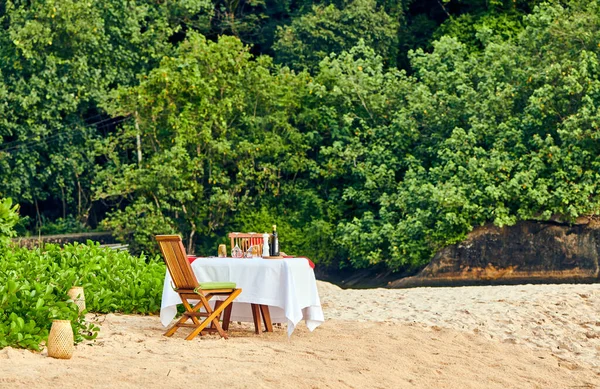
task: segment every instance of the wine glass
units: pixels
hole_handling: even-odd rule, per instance
[[[242,250],[237,244],[232,248],[231,252],[232,258],[243,258],[244,254]]]

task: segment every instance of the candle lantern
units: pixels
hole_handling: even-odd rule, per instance
[[[74,302],[79,308],[80,313],[86,309],[85,301],[85,297],[83,287],[74,286],[68,291],[68,295]]]
[[[72,357],[74,349],[74,336],[70,320],[53,320],[47,343],[48,352],[48,356],[61,359],[69,359]]]

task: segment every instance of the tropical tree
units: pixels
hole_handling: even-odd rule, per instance
[[[415,80],[414,88],[395,110],[399,123],[409,124],[417,136],[411,139],[403,162],[409,169],[397,171],[395,190],[387,190],[378,197],[372,195],[372,210],[342,226],[349,252],[360,252],[365,245],[365,236],[376,236],[381,241],[365,250],[373,254],[378,249],[384,253],[388,266],[398,269],[425,264],[434,252],[442,246],[460,241],[475,226],[490,222],[500,226],[514,224],[517,220],[550,219],[567,222],[582,214],[598,214],[599,207],[598,143],[593,140],[597,138],[599,89],[598,2],[572,2],[569,7],[557,4],[542,6],[525,19],[525,29],[514,42],[490,37],[482,53],[472,53],[468,47],[452,38],[445,37],[435,43],[433,53],[418,51],[411,56]],[[370,193],[370,182],[365,180],[346,192]],[[379,141],[361,144],[364,149],[378,149]],[[386,158],[369,170],[377,171],[389,163]]]
[[[338,54],[355,46],[361,39],[383,57],[389,66],[395,64],[398,44],[397,39],[400,24],[397,16],[391,16],[374,0],[354,0],[347,3],[323,5],[313,5],[311,11],[292,20],[290,25],[278,28],[277,39],[273,47],[278,61],[296,69],[307,69],[312,70],[318,67],[319,62],[332,53]]]
[[[98,155],[94,152],[96,142],[124,118],[110,118],[99,106],[109,91],[119,85],[134,85],[137,81],[137,75],[154,66],[172,47],[169,40],[181,27],[177,18],[195,1],[180,1],[176,5],[143,0],[132,2],[81,1],[68,0],[58,2],[36,1],[0,1],[0,176],[11,177],[0,182],[0,196],[9,196],[23,204],[35,204],[38,222],[41,218],[40,202],[47,200],[46,211],[58,202],[60,211],[53,217],[74,213],[83,221],[87,220],[92,205],[90,189],[97,171]],[[198,5],[191,10],[198,13]]]
[[[191,33],[172,57],[167,57],[135,87],[121,89],[107,108],[114,115],[137,115],[144,154],[142,162],[124,158],[132,150],[133,142],[122,142],[123,138],[133,139],[132,127],[124,127],[123,132],[116,134],[118,141],[108,143],[112,163],[102,176],[103,184],[97,193],[98,199],[126,198],[130,203],[109,217],[108,225],[119,229],[131,219],[132,230],[123,230],[123,234],[134,234],[140,227],[140,220],[152,221],[159,229],[148,229],[145,239],[139,239],[142,248],[148,249],[154,245],[150,239],[152,234],[164,230],[175,229],[186,234],[191,249],[196,235],[213,236],[231,222],[233,213],[257,208],[261,196],[278,197],[283,191],[282,182],[315,163],[306,158],[306,150],[311,147],[310,135],[301,133],[288,122],[298,108],[296,97],[306,86],[306,82],[289,71],[275,72],[268,56],[253,59],[247,48],[236,38],[222,37],[217,43],[208,41],[202,35]]]

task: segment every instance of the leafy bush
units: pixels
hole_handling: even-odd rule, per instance
[[[87,245],[75,244],[62,248],[57,245],[47,245],[43,248],[32,250],[21,248],[5,253],[0,263],[0,348],[8,346],[38,350],[47,339],[50,327],[53,319],[71,320],[76,341],[94,338],[97,334],[98,328],[92,324],[86,324],[82,316],[78,316],[78,307],[68,298],[67,293],[71,286],[79,285],[85,288],[87,310],[93,312],[155,313],[159,310],[165,269],[164,265],[154,259],[148,260],[144,256],[134,257],[125,252],[119,252],[99,247],[99,245],[89,241]]]
[[[42,215],[42,224],[40,227],[38,232],[42,235],[66,234],[71,233],[78,233],[87,232],[91,231],[91,228],[80,221],[76,217],[69,215],[65,218],[59,218],[53,221],[48,220],[47,218]]]
[[[0,201],[0,248],[8,246],[10,239],[16,235],[14,228],[19,219],[18,216],[18,205],[12,205],[12,198],[7,198]]]
[[[288,25],[277,28],[277,40],[273,46],[278,60],[296,69],[317,68],[320,61],[331,53],[338,53],[350,49],[362,39],[393,65],[397,54],[397,47],[399,24],[392,15],[388,14],[380,2],[372,0],[355,0],[345,3],[341,7],[331,4],[323,4],[313,5],[309,12],[296,18]]]
[[[102,223],[102,227],[112,231],[112,235],[119,241],[128,243],[130,251],[135,254],[147,253],[156,254],[159,252],[154,236],[158,234],[173,234],[177,231],[172,220],[160,213],[152,203],[145,204],[138,200],[123,210],[118,210],[108,214],[108,216]]]

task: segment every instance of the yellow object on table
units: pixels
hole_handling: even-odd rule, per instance
[[[223,257],[221,258],[227,257],[227,249],[225,244],[220,244],[218,248],[218,257]]]

